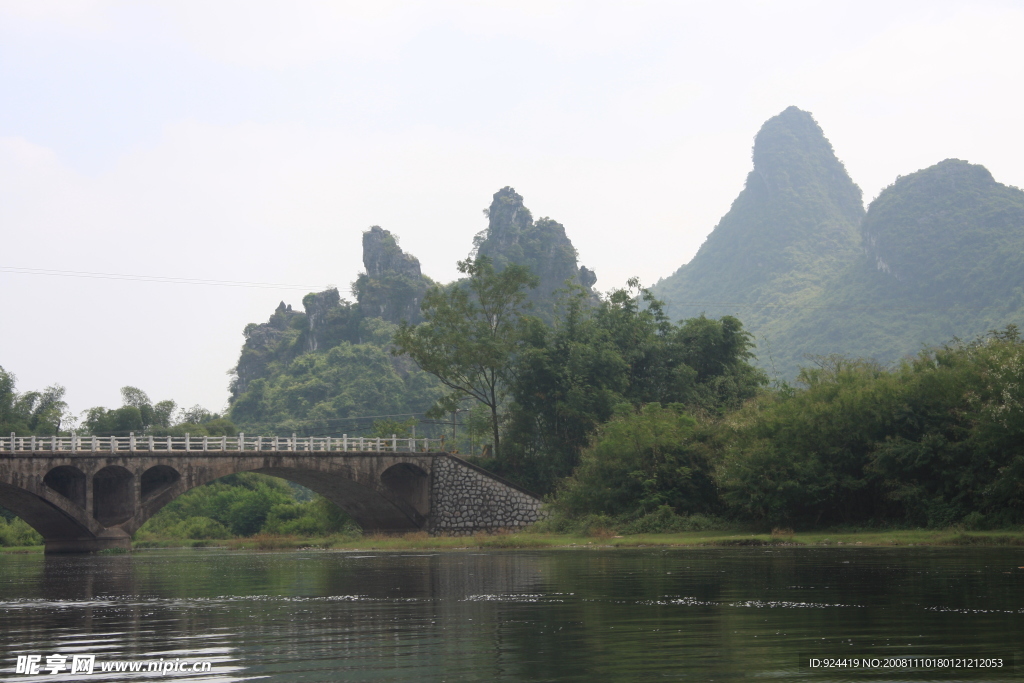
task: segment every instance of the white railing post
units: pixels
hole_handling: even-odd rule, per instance
[[[381,452],[381,437],[376,437],[376,452]]]
[[[208,436],[203,435],[203,439],[202,444],[202,449],[204,452],[208,450]]]
[[[129,441],[129,449],[132,453],[136,450],[136,441],[135,437],[134,432],[130,432]]]
[[[391,449],[393,452],[397,452],[397,439],[396,434],[392,434],[392,442]]]
[[[173,445],[172,436],[168,435],[166,438],[166,450],[169,452],[173,450]]]
[[[91,450],[94,452],[98,451],[98,443],[97,436],[93,435],[91,438]]]
[[[111,435],[109,438],[110,452],[116,452],[117,448],[117,437]]]
[[[76,450],[76,435],[73,431],[71,434],[70,445],[70,449],[73,454]]]
[[[245,450],[244,433],[239,433],[237,439],[237,443],[238,451],[241,452]]]
[[[331,451],[331,443],[332,439],[329,435],[326,439],[325,450],[329,452]]]
[[[57,442],[58,438],[57,436],[53,436],[51,440],[51,446],[50,450],[54,452],[57,451]]]
[[[292,433],[290,448],[289,450],[294,453],[297,449],[297,444],[296,433]]]
[[[256,450],[258,451],[262,451],[262,436],[258,436],[256,442]]]
[[[31,438],[30,446],[30,450],[34,452],[36,451],[36,437],[34,434]]]
[[[155,450],[154,445],[154,437],[150,434],[148,437],[148,449],[151,453]]]
[[[348,450],[348,439],[347,434],[343,434],[343,441],[342,450],[347,452]]]
[[[359,451],[365,451],[364,439],[365,438],[361,436],[359,439]]]
[[[185,435],[185,439],[184,443],[185,447],[185,451],[188,452],[190,451],[190,435],[191,434],[187,433]]]

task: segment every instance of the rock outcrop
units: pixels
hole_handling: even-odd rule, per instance
[[[491,206],[487,209],[488,227],[474,239],[475,254],[489,257],[499,271],[510,263],[527,266],[539,279],[539,286],[529,294],[536,312],[543,317],[551,317],[555,290],[564,289],[567,282],[578,284],[590,291],[598,277],[592,270],[578,266],[576,250],[567,235],[563,225],[549,218],[534,220],[530,211],[524,206],[523,197],[510,187],[505,187],[494,194]]]
[[[366,272],[353,284],[360,310],[365,317],[378,317],[393,323],[404,321],[415,324],[421,320],[420,306],[425,292],[432,283],[430,279],[422,275],[419,260],[403,251],[392,233],[377,226],[373,226],[363,233],[363,262]]]

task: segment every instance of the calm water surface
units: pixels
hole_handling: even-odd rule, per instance
[[[140,681],[155,677],[145,673],[41,674],[34,676],[14,673],[17,655],[95,654],[98,661],[209,659],[214,663],[210,673],[163,676],[198,681],[569,681],[728,680],[766,678],[785,680],[1024,680],[1024,549],[943,549],[739,548],[735,549],[492,551],[424,553],[332,552],[255,553],[215,550],[147,551],[121,556],[0,555],[0,681]],[[876,655],[1016,656],[1017,669],[980,672],[919,671],[889,672],[816,671],[798,666],[800,655],[824,657]]]

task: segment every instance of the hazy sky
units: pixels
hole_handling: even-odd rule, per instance
[[[217,0],[152,2],[0,0],[0,365],[16,374],[20,391],[63,383],[73,409],[120,405],[118,387],[136,384],[156,399],[223,409],[246,322],[265,320],[281,299],[300,308],[303,293],[336,284],[345,295],[361,268],[361,232],[374,223],[394,232],[432,278],[449,281],[485,222],[482,212],[497,189],[511,184],[535,215],[560,220],[603,291],[621,285],[633,274],[651,285],[689,260],[739,191],[749,169],[752,138],[765,120],[792,104],[812,112],[868,201],[896,178],[952,156],[985,165],[1002,183],[1024,186],[1021,85],[1024,81],[1024,2],[781,2],[385,2]],[[24,274],[18,268],[292,285],[265,288]]]

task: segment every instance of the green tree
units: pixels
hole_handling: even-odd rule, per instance
[[[521,348],[527,319],[523,312],[529,288],[536,286],[537,280],[525,267],[511,263],[498,273],[487,256],[458,262],[459,271],[469,277],[446,288],[436,287],[428,291],[422,305],[424,322],[416,327],[403,323],[394,337],[395,353],[408,355],[425,371],[437,377],[450,393],[437,404],[440,409],[452,410],[465,395],[489,407],[495,454],[500,452],[500,411],[510,385],[515,353]]]
[[[693,438],[697,421],[683,413],[680,405],[663,406],[653,402],[638,409],[627,408],[600,428],[592,446],[585,451],[579,468],[563,487],[557,499],[556,506],[572,515],[597,514],[641,516],[668,504],[676,513],[707,513],[715,507],[717,499],[710,460],[698,441]]]
[[[607,422],[621,403],[637,408],[649,403],[685,405],[688,412],[712,419],[752,397],[767,378],[750,364],[750,337],[737,319],[728,316],[716,321],[701,316],[674,325],[663,315],[662,304],[633,278],[627,288],[615,291],[594,306],[586,290],[573,288],[563,300],[553,328],[533,324],[518,358],[507,427],[505,454],[490,466],[522,484],[543,492],[551,491],[559,479],[570,475],[600,424]]]
[[[173,416],[177,406],[176,402],[172,400],[165,400],[157,403],[153,408],[153,426],[157,427],[168,428],[172,426],[173,422]]]
[[[12,432],[20,432],[24,433],[28,431],[28,426],[26,417],[21,411],[17,400],[18,396],[16,390],[16,378],[14,374],[6,371],[0,366],[0,430],[0,434],[8,434]]]

